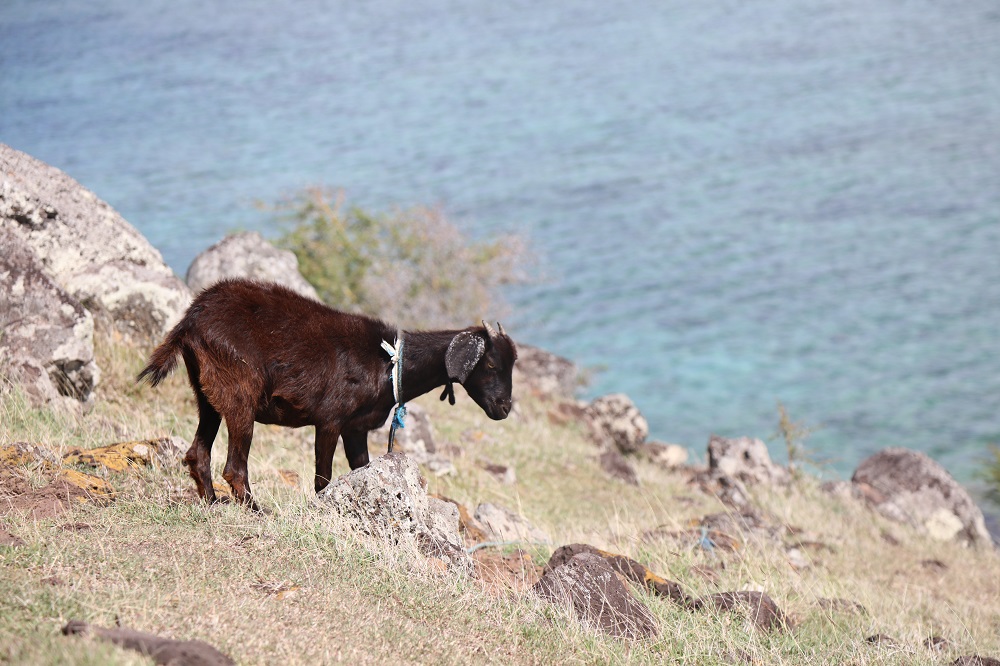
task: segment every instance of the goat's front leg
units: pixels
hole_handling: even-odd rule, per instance
[[[316,426],[316,433],[315,444],[316,464],[315,489],[317,493],[324,489],[332,479],[332,464],[335,450],[340,434],[339,429],[331,427]]]
[[[358,432],[343,433],[345,447],[345,451],[349,465],[352,470],[365,466],[369,463],[369,455],[367,443],[367,431],[362,431]]]

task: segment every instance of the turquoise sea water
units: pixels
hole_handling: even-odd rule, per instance
[[[378,207],[438,202],[472,235],[514,231],[530,237],[546,279],[508,294],[516,309],[504,326],[518,337],[601,369],[589,393],[627,392],[647,415],[654,436],[702,452],[710,434],[769,436],[775,429],[779,399],[797,419],[821,428],[808,442],[840,474],[848,474],[863,456],[889,444],[925,450],[967,481],[989,442],[1000,442],[1000,15],[995,0],[803,0],[672,2],[472,2],[193,0],[3,0],[0,4],[0,140],[63,169],[114,206],[152,241],[181,276],[196,253],[236,227],[277,232],[254,206],[316,183],[342,187],[357,202]]]

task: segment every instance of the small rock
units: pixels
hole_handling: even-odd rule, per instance
[[[482,462],[480,466],[499,481],[505,485],[514,485],[516,482],[516,474],[514,468],[510,466],[486,462]]]
[[[623,454],[628,455],[638,453],[648,434],[648,423],[628,396],[624,394],[613,394],[596,398],[585,408],[583,416],[596,442],[601,445],[612,444]]]
[[[599,456],[599,463],[601,467],[607,474],[613,478],[634,486],[640,485],[637,473],[634,467],[617,448],[607,447]]]
[[[177,640],[165,638],[148,633],[120,627],[108,629],[94,626],[82,621],[74,620],[66,624],[62,629],[63,635],[91,635],[147,656],[159,665],[184,666],[235,666],[234,660],[214,647],[200,640]]]
[[[688,606],[692,601],[679,584],[665,579],[654,573],[646,566],[633,559],[623,555],[607,552],[586,544],[572,544],[562,546],[555,551],[550,558],[545,568],[546,573],[569,562],[573,557],[581,553],[588,553],[601,557],[618,573],[630,581],[636,584],[648,589],[655,594],[669,599],[683,606]]]
[[[877,633],[879,634],[872,635],[865,638],[865,642],[874,645],[879,645],[891,647],[899,646],[899,643],[894,638],[882,633]]]
[[[667,469],[674,469],[683,465],[687,462],[689,455],[687,448],[676,444],[669,444],[655,441],[651,441],[643,444],[640,448],[639,453],[648,460],[653,463]]]
[[[952,666],[1000,666],[1000,659],[989,657],[985,657],[977,655],[968,655],[957,658],[952,664]]]
[[[653,637],[658,634],[655,619],[647,607],[630,593],[604,558],[590,553],[579,553],[571,558],[568,562],[545,573],[532,589],[538,596],[551,602],[568,606],[579,620],[597,630],[619,638],[638,639]]]
[[[453,504],[428,496],[424,479],[420,475],[416,463],[400,452],[392,452],[374,459],[366,466],[355,470],[335,480],[316,496],[322,501],[328,502],[358,530],[394,544],[408,539],[415,543],[422,553],[450,561],[457,570],[472,571],[472,562],[465,553],[459,532],[459,512]]]
[[[855,614],[868,615],[867,609],[861,604],[855,601],[841,598],[820,598],[817,602],[820,607],[831,612],[842,612]]]
[[[300,475],[296,471],[288,469],[279,469],[278,471],[279,477],[286,486],[293,488],[298,488],[301,482]]]
[[[258,582],[250,585],[250,588],[270,596],[274,596],[278,599],[283,599],[292,596],[303,588],[286,581],[277,581],[271,582],[260,580]]]
[[[158,442],[153,440],[121,442],[91,449],[73,448],[63,456],[63,463],[70,465],[83,465],[93,467],[101,467],[113,472],[121,472],[141,467],[145,467],[151,464],[158,446]]]
[[[710,439],[708,447],[708,464],[710,473],[728,476],[748,484],[785,484],[791,479],[787,469],[771,461],[766,445],[761,440],[747,437],[729,439],[713,435]]]
[[[476,508],[474,516],[485,529],[488,539],[498,541],[514,541],[526,543],[546,543],[550,541],[549,536],[543,531],[535,527],[525,518],[502,506],[489,503],[481,503]]]
[[[943,651],[947,649],[951,646],[951,642],[945,638],[940,636],[929,636],[922,642],[923,646],[929,650],[936,651]]]
[[[11,467],[30,466],[36,465],[44,469],[50,469],[61,464],[58,456],[42,446],[23,442],[16,442],[0,447],[0,465]]]
[[[452,504],[456,507],[459,517],[459,531],[465,535],[467,540],[473,544],[484,542],[490,539],[484,527],[479,521],[475,519],[466,506],[450,498],[440,495],[433,495],[431,496]]]
[[[714,609],[718,611],[743,611],[749,614],[749,617],[756,627],[765,631],[770,631],[782,628],[790,627],[791,623],[773,600],[764,592],[741,591],[719,593],[700,598],[693,603],[692,608],[697,609]]]

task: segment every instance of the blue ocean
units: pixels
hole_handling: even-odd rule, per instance
[[[564,355],[595,371],[587,396],[624,391],[641,407],[656,439],[683,444],[702,457],[710,434],[769,437],[777,430],[779,401],[793,418],[816,429],[806,444],[829,476],[846,476],[868,454],[893,444],[923,450],[972,484],[991,443],[1000,444],[1000,9],[995,0],[838,0],[563,2],[264,0],[1,0],[0,5],[0,141],[63,169],[107,201],[145,234],[182,277],[194,255],[232,230],[255,229],[275,237],[275,221],[256,207],[316,184],[342,188],[353,202],[379,209],[420,204],[438,205],[473,238],[513,232],[528,238],[538,258],[538,279],[506,293],[514,312],[503,324],[516,338]],[[783,444],[772,439],[772,453],[782,459]]]

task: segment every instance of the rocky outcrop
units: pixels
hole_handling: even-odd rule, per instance
[[[747,484],[783,484],[791,480],[787,469],[772,462],[766,446],[762,440],[746,437],[730,439],[712,435],[708,447],[708,465],[710,474],[727,476]]]
[[[186,281],[190,289],[196,294],[219,281],[228,278],[248,278],[281,284],[306,297],[319,300],[316,290],[299,272],[297,257],[291,252],[274,247],[257,232],[241,232],[226,237],[197,256],[188,268]]]
[[[100,378],[100,372],[94,360],[93,339],[94,324],[90,313],[46,275],[34,254],[25,242],[6,226],[0,226],[0,373],[5,373],[22,385],[31,400],[37,404],[80,401],[85,404],[92,402],[93,391]]]
[[[179,319],[190,300],[190,292],[165,264],[159,252],[111,207],[66,174],[8,146],[0,144],[0,227],[16,235],[30,247],[45,274],[98,318],[105,319],[126,334],[161,336]]]
[[[319,494],[319,499],[330,503],[339,514],[345,517],[355,530],[392,543],[414,542],[424,555],[441,559],[451,568],[470,572],[472,567],[459,534],[459,514],[456,505],[427,495],[425,481],[420,475],[416,463],[400,452],[392,452],[373,460],[367,465],[338,478]]]
[[[967,492],[943,467],[923,453],[899,447],[884,449],[862,461],[852,476],[852,483],[866,500],[882,515],[892,520],[907,524],[937,540],[955,540],[968,545],[991,545],[992,540],[985,526],[983,514]]]
[[[554,603],[567,606],[580,621],[594,629],[618,638],[637,639],[655,637],[658,633],[654,617],[648,608],[631,594],[605,559],[595,554],[583,552],[575,555],[564,564],[548,570],[531,590],[541,598]]]

